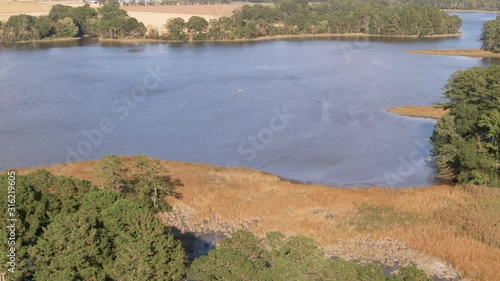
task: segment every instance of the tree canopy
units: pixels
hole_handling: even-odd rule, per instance
[[[487,21],[483,24],[482,32],[481,37],[482,45],[482,49],[496,53],[500,53],[500,16],[497,16],[495,20]]]
[[[446,86],[444,95],[449,101],[443,105],[450,110],[436,125],[431,141],[434,146],[432,153],[435,157],[440,174],[450,178],[457,182],[500,187],[500,70],[500,66],[491,66],[487,68],[476,67],[466,70],[459,71],[452,76]]]
[[[167,39],[176,40],[209,40],[213,41],[241,39],[250,39],[267,36],[284,35],[317,34],[364,34],[388,36],[414,36],[421,37],[439,34],[457,34],[462,22],[458,16],[451,16],[435,8],[415,5],[405,6],[388,6],[376,1],[359,1],[331,0],[327,2],[310,4],[306,1],[300,0],[282,0],[273,6],[255,5],[246,5],[231,16],[211,20],[207,23],[203,18],[193,17],[187,22],[179,18],[169,20],[166,25],[169,32]]]
[[[24,176],[17,176],[16,187],[17,203],[17,238],[16,243],[18,267],[13,280],[125,280],[181,280],[185,273],[185,254],[180,242],[167,232],[165,226],[157,219],[149,206],[144,206],[141,201],[112,189],[99,190],[88,181],[65,177],[55,176],[43,169]],[[7,239],[1,239],[0,250],[5,253],[10,245],[6,244]],[[6,190],[7,176],[1,175],[0,186]],[[0,272],[6,272],[6,263],[1,263]],[[1,196],[0,204],[7,205],[6,198]],[[0,227],[6,229],[6,220],[1,220]]]
[[[327,257],[319,247],[312,239],[302,236],[295,236],[287,237],[279,232],[269,232],[264,239],[260,239],[248,231],[238,231],[229,238],[222,241],[220,246],[213,250],[206,256],[200,257],[193,262],[189,270],[188,277],[192,280],[259,280],[268,281],[308,280],[357,281],[364,280],[369,281],[397,281],[401,280],[424,281],[432,280],[422,271],[412,266],[399,268],[399,274],[390,276],[384,276],[382,267],[374,264],[361,265],[338,258],[334,259]]]
[[[48,16],[39,16],[37,17],[23,14],[11,16],[5,23],[0,22],[0,43],[8,43],[20,41],[36,40],[48,38],[68,38],[80,36],[98,37],[107,39],[142,38],[146,35],[146,27],[135,19],[128,16],[125,10],[120,9],[117,3],[110,2],[97,9],[92,8],[87,4],[78,7],[74,7],[57,4],[53,6],[49,12]]]

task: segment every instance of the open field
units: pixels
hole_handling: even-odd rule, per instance
[[[421,54],[438,55],[459,56],[463,56],[477,58],[500,58],[500,53],[494,53],[479,49],[464,49],[460,50],[411,50],[407,51],[408,53],[415,54]]]
[[[390,265],[396,261],[402,264],[414,263],[428,272],[442,277],[455,278],[460,274],[471,280],[500,280],[500,204],[500,189],[452,186],[445,185],[406,189],[384,188],[362,188],[344,189],[295,183],[280,180],[277,176],[242,168],[224,168],[203,164],[162,161],[173,179],[178,179],[183,185],[176,190],[183,195],[180,199],[168,198],[168,202],[173,206],[173,211],[163,216],[164,221],[184,231],[204,232],[211,231],[231,232],[240,228],[246,228],[260,235],[272,230],[278,230],[288,234],[304,234],[317,240],[330,254],[363,261],[378,260]],[[58,175],[68,175],[91,180],[100,187],[94,162],[81,162],[53,166],[46,168]],[[126,158],[124,162],[129,163],[131,158]]]
[[[397,106],[386,109],[386,111],[399,115],[415,117],[421,117],[426,118],[439,119],[444,116],[448,112],[441,107],[433,106]]]
[[[85,4],[77,1],[69,2],[26,2],[10,1],[0,0],[0,21],[6,21],[10,16],[20,14],[26,14],[34,16],[47,15],[53,5],[60,4],[76,7]],[[96,8],[100,5],[95,4],[91,4],[91,7]]]
[[[131,17],[133,17],[142,22],[147,26],[151,26],[165,32],[164,26],[168,19],[179,17],[187,21],[191,16],[195,15],[203,17],[207,20],[218,18],[222,16],[230,16],[235,10],[240,9],[243,5],[233,4],[222,4],[218,5],[181,5],[175,6],[171,5],[165,6],[125,6],[121,8],[126,10]]]
[[[123,6],[122,8],[128,12],[129,16],[136,18],[147,26],[151,26],[164,31],[164,25],[168,19],[178,17],[188,20],[191,16],[196,15],[201,16],[208,20],[225,16],[229,16],[236,10],[241,8],[243,4],[223,4],[219,5],[182,5],[174,6],[170,5],[166,6]],[[79,6],[84,4],[80,2],[13,2],[0,0],[0,21],[6,21],[10,16],[20,14],[28,14],[34,16],[47,15],[53,5],[60,4],[72,6]],[[91,4],[91,7],[98,8],[99,4]]]

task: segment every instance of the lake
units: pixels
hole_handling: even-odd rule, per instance
[[[458,70],[499,63],[499,60],[409,54],[404,51],[413,49],[478,48],[482,22],[495,18],[495,14],[459,13],[463,20],[462,37],[418,40],[408,39],[376,39],[296,40],[240,43],[170,44],[156,44],[108,46],[91,41],[3,46],[0,51],[0,169],[29,167],[70,161],[98,159],[108,154],[126,155],[145,154],[162,159],[209,163],[217,165],[248,167],[276,174],[287,179],[342,187],[378,185],[400,187],[423,186],[435,183],[434,169],[428,162],[430,147],[428,141],[436,121],[428,119],[401,117],[385,112],[386,107],[400,105],[427,105],[441,101],[442,89],[450,75]]]

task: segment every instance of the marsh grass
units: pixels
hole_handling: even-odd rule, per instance
[[[391,262],[396,259],[402,263],[414,264],[432,274],[436,272],[436,264],[440,265],[437,270],[446,273],[456,268],[467,278],[487,281],[500,280],[500,249],[498,245],[500,229],[499,219],[500,201],[500,189],[443,185],[409,189],[385,188],[356,188],[344,189],[282,181],[276,176],[249,169],[216,167],[211,165],[166,161],[161,161],[174,180],[178,180],[184,185],[176,188],[183,198],[166,198],[174,210],[161,216],[164,222],[182,230],[195,232],[212,231],[231,232],[242,228],[250,230],[257,235],[262,236],[271,231],[279,231],[288,235],[301,234],[315,239],[322,247],[336,249],[338,255],[355,259],[377,260]],[[83,179],[88,179],[100,186],[95,161],[50,166],[46,168],[57,175],[68,175]],[[343,243],[349,245],[360,244],[355,247],[342,247]],[[124,162],[131,164],[131,157],[125,157]],[[23,173],[35,170],[27,169]],[[368,243],[358,241],[373,241]]]

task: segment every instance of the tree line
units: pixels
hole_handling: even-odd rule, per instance
[[[500,53],[500,16],[497,16],[495,20],[487,21],[483,24],[482,32],[481,37],[482,45],[482,49],[488,51],[496,53]]]
[[[399,5],[422,5],[435,7],[441,9],[474,10],[490,10],[488,11],[500,10],[500,0],[378,0],[378,2],[388,5],[396,6]],[[242,2],[235,0],[124,0],[120,1],[124,5],[176,5],[180,4],[183,5],[206,4],[226,4],[234,2]],[[248,0],[243,2],[249,2],[254,4],[265,3],[276,3],[282,0]],[[310,3],[326,2],[329,0],[311,0]]]
[[[193,16],[187,22],[180,18],[170,19],[165,25],[169,32],[165,35],[163,39],[186,41],[201,41],[208,40],[212,41],[244,39],[251,39],[268,36],[285,35],[318,34],[345,34],[352,33],[388,36],[417,36],[421,37],[439,34],[457,34],[463,21],[457,16],[451,16],[433,7],[417,6],[389,6],[381,4],[376,1],[359,1],[331,0],[327,2],[310,5],[306,0],[282,0],[273,6],[265,5],[246,5],[229,17],[223,17],[206,21],[203,17]]]
[[[434,146],[432,153],[435,159],[440,175],[462,184],[473,184],[500,187],[500,66],[496,65],[486,68],[476,67],[466,70],[459,71],[452,76],[445,87],[444,97],[450,101],[444,103],[445,109],[449,109],[449,113],[439,120],[432,135],[431,142]]]
[[[323,3],[310,4],[305,0],[282,0],[273,6],[265,5],[246,5],[229,17],[226,16],[208,21],[202,17],[193,16],[187,22],[180,18],[169,19],[165,25],[168,30],[167,34],[161,34],[154,28],[148,31],[144,24],[127,15],[126,11],[120,9],[117,2],[110,1],[96,10],[87,5],[76,8],[62,5],[53,6],[48,16],[40,16],[18,15],[10,17],[7,22],[0,22],[0,41],[5,43],[40,39],[83,36],[96,38],[113,39],[136,38],[162,39],[178,41],[209,41],[251,39],[268,36],[312,34],[335,34],[356,33],[387,36],[417,36],[421,37],[439,34],[457,34],[462,22],[458,16],[451,16],[435,8],[415,5],[407,6],[387,6],[376,1],[346,0],[333,0]]]
[[[89,181],[63,176],[56,176],[45,170],[38,170],[26,175],[16,175],[16,237],[14,246],[8,243],[7,219],[0,220],[0,228],[4,230],[0,244],[0,252],[10,253],[13,246],[17,264],[15,273],[7,273],[7,280],[41,280],[66,281],[89,280],[135,280],[139,281],[194,280],[336,280],[350,281],[361,280],[400,281],[406,280],[431,281],[424,272],[414,267],[402,267],[397,275],[385,276],[382,267],[374,264],[362,265],[340,259],[332,259],[326,256],[313,240],[303,236],[286,237],[278,232],[269,233],[265,238],[261,239],[246,231],[239,231],[224,241],[206,256],[189,261],[180,240],[173,235],[170,228],[162,224],[156,214],[169,209],[164,200],[164,196],[175,196],[175,184],[159,161],[141,155],[131,158],[109,156],[99,161],[97,167],[97,187]],[[0,177],[0,188],[7,191],[9,183],[8,175],[3,173]],[[3,262],[0,266],[0,273],[8,271],[9,263]],[[7,207],[8,198],[1,195],[0,204]]]
[[[47,16],[32,16],[24,14],[11,16],[6,22],[0,22],[0,43],[9,43],[21,41],[37,40],[51,38],[64,38],[82,36],[97,38],[113,39],[134,38],[143,38],[147,30],[143,23],[139,22],[134,18],[128,16],[126,10],[120,9],[117,2],[111,1],[96,9],[91,8],[88,4],[78,7],[72,7],[58,4],[53,6]]]

